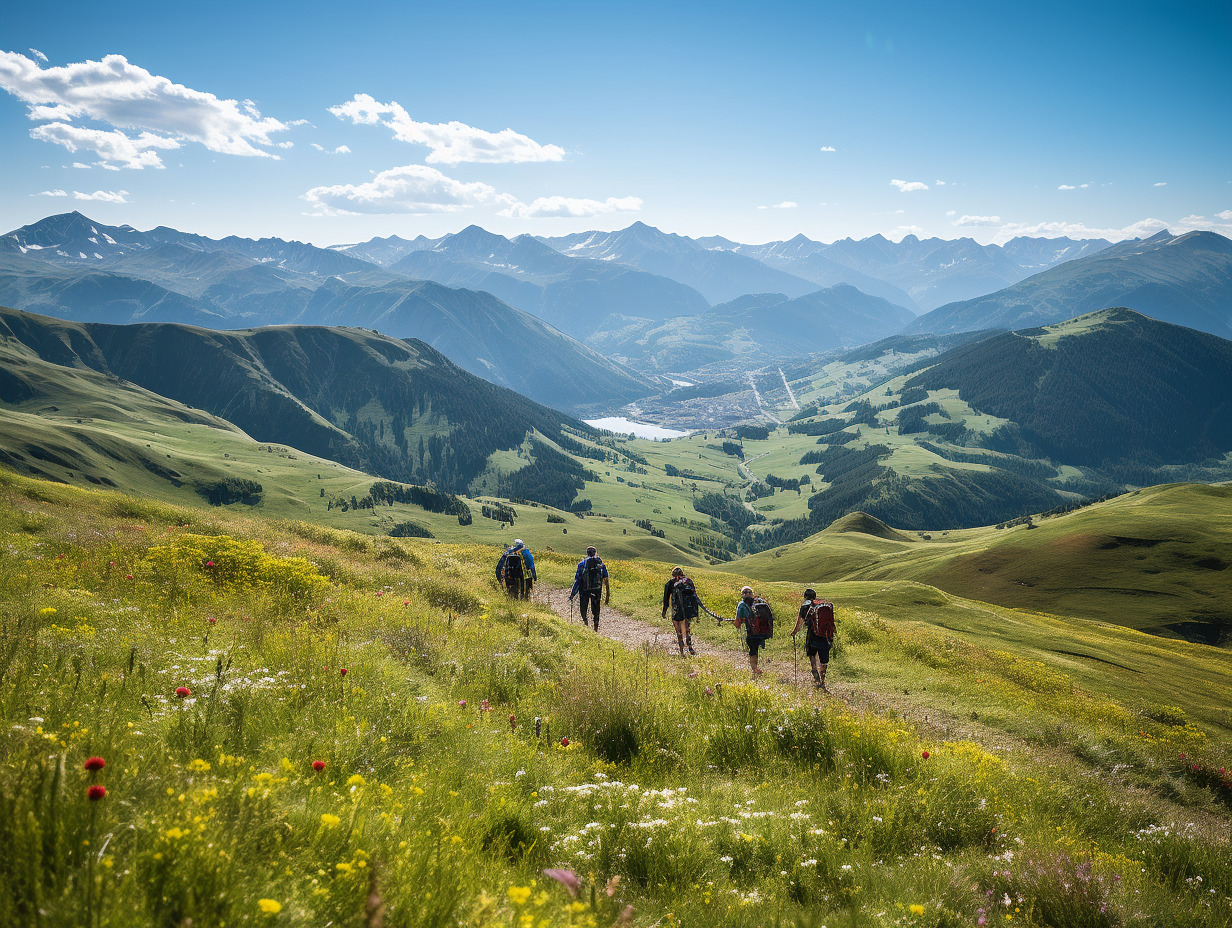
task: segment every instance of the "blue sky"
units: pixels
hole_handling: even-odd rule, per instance
[[[1232,3],[1071,3],[613,3],[433,3],[29,4],[8,9],[0,36],[0,120],[4,141],[0,224],[6,229],[76,208],[100,221],[146,228],[161,224],[209,235],[281,236],[327,245],[391,234],[438,236],[474,223],[509,236],[620,228],[639,220],[671,232],[757,243],[803,234],[823,241],[880,234],[1004,241],[1016,234],[1121,237],[1204,228],[1232,234]]]

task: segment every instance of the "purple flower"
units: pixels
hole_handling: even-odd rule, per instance
[[[572,898],[576,899],[581,886],[581,882],[578,876],[572,871],[563,869],[547,869],[543,871],[544,875],[560,883],[569,893]]]

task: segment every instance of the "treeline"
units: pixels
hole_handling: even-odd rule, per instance
[[[726,526],[726,531],[737,537],[748,525],[764,521],[764,516],[750,509],[738,498],[708,491],[692,501],[695,510],[709,516]]]
[[[517,515],[516,511],[511,507],[500,504],[488,503],[484,503],[481,507],[481,514],[486,518],[497,522],[513,524]]]
[[[802,486],[811,484],[811,478],[808,474],[798,478],[780,478],[768,473],[763,481],[771,487],[787,491],[792,490],[799,492]]]
[[[1016,456],[1006,456],[959,450],[951,448],[944,448],[927,441],[917,441],[918,446],[949,461],[957,463],[970,463],[986,465],[1024,476],[1045,479],[1055,477],[1057,472],[1055,467],[1046,461],[1033,459],[1026,459]]]
[[[430,512],[444,513],[458,515],[470,512],[467,504],[457,497],[430,487],[415,485],[402,485],[384,481],[373,484],[367,496],[375,503],[391,505],[395,503],[414,504]]]
[[[503,474],[499,477],[497,495],[507,498],[524,498],[537,501],[558,509],[569,509],[579,490],[583,488],[586,473],[580,464],[572,458],[552,448],[541,441],[535,440],[531,446],[531,454],[534,459],[533,463],[508,474]]]
[[[849,424],[849,420],[828,418],[810,422],[790,422],[787,427],[789,434],[800,434],[812,437],[829,435],[844,428]]]
[[[212,505],[219,506],[234,503],[242,503],[248,505],[255,505],[260,502],[263,492],[261,484],[247,478],[228,477],[215,481],[197,483],[195,490]]]

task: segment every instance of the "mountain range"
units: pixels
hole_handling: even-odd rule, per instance
[[[429,281],[415,280],[334,251],[282,240],[208,239],[161,228],[149,233],[95,223],[76,213],[51,217],[0,238],[0,304],[69,320],[114,322],[175,322],[221,329],[280,324],[364,326],[397,337],[417,337],[449,354],[464,369],[561,409],[632,400],[653,390],[647,381],[529,314],[507,305],[489,293],[448,287]]]
[[[941,333],[993,328],[1013,329],[1056,323],[1080,314],[1115,306],[1125,306],[1161,320],[1232,338],[1232,241],[1215,233],[1198,231],[1176,237],[1163,230],[1149,239],[1123,242],[1082,258],[1040,272],[1012,286],[978,298],[945,305],[916,319],[907,331]]]

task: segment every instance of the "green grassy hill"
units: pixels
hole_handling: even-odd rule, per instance
[[[920,581],[971,599],[1052,614],[1078,616],[1158,634],[1226,644],[1232,629],[1232,485],[1185,485],[1149,487],[1074,511],[1025,524],[931,533],[896,533],[870,517],[850,516],[804,541],[734,561],[729,569],[765,578],[823,584],[844,580],[888,579]],[[853,532],[853,519],[866,523]]]
[[[50,928],[208,925],[605,926],[850,924],[884,926],[1181,924],[1212,928],[1232,921],[1231,666],[1226,652],[1075,618],[1065,620],[963,600],[917,582],[851,581],[833,586],[840,621],[831,700],[791,687],[791,650],[782,621],[765,663],[784,679],[756,685],[724,658],[686,662],[606,640],[531,603],[508,603],[488,578],[490,548],[419,540],[375,539],[307,524],[195,510],[0,474],[0,881],[0,923]],[[665,564],[611,559],[616,603],[654,621]],[[697,570],[698,588],[714,607],[733,601],[743,577]],[[782,617],[794,609],[795,585],[760,584]],[[572,557],[543,555],[542,573],[560,582],[572,576]],[[711,643],[734,647],[731,627],[698,626]]]

